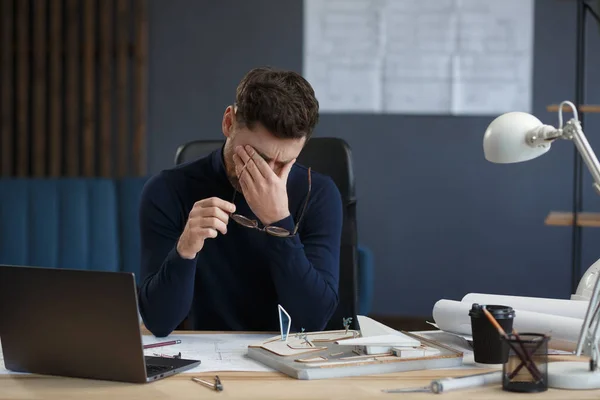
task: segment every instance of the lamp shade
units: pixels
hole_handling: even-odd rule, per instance
[[[550,148],[550,142],[535,146],[528,144],[526,140],[527,133],[533,129],[542,127],[544,124],[534,116],[530,114],[522,112],[510,112],[499,116],[491,122],[485,132],[483,143],[485,157],[488,161],[496,163],[512,163],[521,162],[533,159],[546,153]]]

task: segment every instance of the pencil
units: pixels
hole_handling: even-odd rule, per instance
[[[143,346],[144,349],[167,346],[171,345],[180,344],[181,342],[181,340],[174,340],[172,341],[162,342],[144,345]]]
[[[213,389],[217,391],[221,391],[223,390],[223,386],[218,376],[215,376],[215,383],[211,383],[202,379],[200,379],[196,377],[192,377],[191,380],[195,382],[199,383],[205,386],[206,387]]]

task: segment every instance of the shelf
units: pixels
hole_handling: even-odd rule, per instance
[[[573,212],[563,212],[553,211],[548,214],[545,220],[545,225],[560,226],[573,226]],[[582,212],[578,213],[577,220],[577,225],[581,227],[600,227],[600,212]]]
[[[578,111],[580,112],[587,113],[600,113],[600,105],[585,105],[585,104],[578,107]],[[558,112],[559,106],[558,104],[547,105],[547,111],[552,112]],[[563,111],[566,112],[571,112],[571,108],[568,104],[563,106]]]

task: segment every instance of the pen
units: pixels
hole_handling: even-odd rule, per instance
[[[201,384],[209,388],[213,389],[217,391],[221,391],[223,390],[223,386],[218,376],[215,376],[215,382],[214,384],[204,380],[194,377],[191,378],[193,381]]]
[[[502,371],[496,371],[494,372],[483,373],[461,377],[437,379],[432,381],[429,386],[418,388],[406,388],[383,390],[383,392],[388,393],[417,392],[429,392],[437,394],[453,390],[483,386],[489,384],[493,384],[500,383],[502,378]]]
[[[174,340],[172,341],[162,342],[144,345],[143,346],[144,349],[159,347],[173,345],[182,343],[181,342],[181,340]]]
[[[166,358],[181,359],[181,352],[180,352],[176,355],[170,356],[170,355],[154,353],[154,356]]]

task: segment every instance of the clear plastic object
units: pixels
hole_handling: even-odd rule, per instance
[[[571,300],[578,300],[589,301],[591,297],[594,287],[600,273],[600,259],[590,266],[581,279],[579,283],[577,288],[576,293],[571,296]]]

